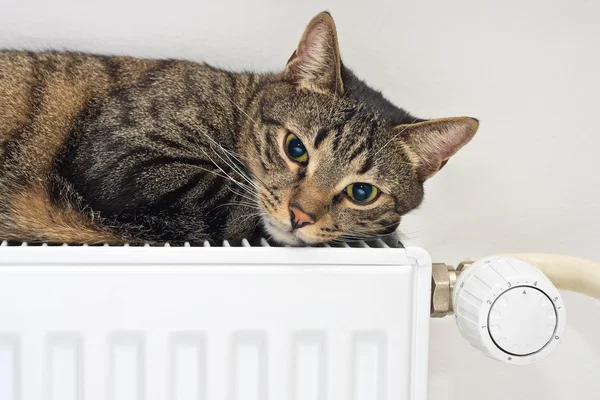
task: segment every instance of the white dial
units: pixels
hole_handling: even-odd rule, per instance
[[[518,259],[505,257],[491,257],[476,262],[459,275],[454,287],[453,302],[455,317],[460,330],[470,343],[492,358],[511,364],[528,364],[546,357],[558,344],[562,337],[565,327],[565,307],[558,291],[541,271],[530,264]]]

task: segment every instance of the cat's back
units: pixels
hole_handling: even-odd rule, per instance
[[[0,119],[0,139],[1,147],[0,159],[8,155],[7,142],[17,138],[23,142],[34,141],[40,147],[45,147],[44,152],[47,156],[61,142],[61,138],[66,134],[75,116],[92,98],[100,96],[105,93],[114,85],[135,80],[146,71],[154,66],[158,61],[124,57],[98,56],[89,54],[62,52],[44,52],[0,51]]]
[[[81,108],[90,98],[105,92],[113,85],[134,81],[162,61],[156,60],[116,56],[100,56],[91,54],[68,52],[44,52],[0,51],[0,106],[4,112],[0,114],[0,137],[4,137],[13,131],[33,122],[44,113],[53,112],[52,117],[56,117],[56,109],[60,109],[66,114],[77,108]]]
[[[157,66],[162,61],[128,57],[106,56],[68,52],[29,52],[0,50],[0,221],[0,232],[5,233],[11,230],[7,225],[13,217],[17,212],[22,220],[35,220],[41,223],[44,215],[54,218],[46,193],[44,183],[59,150],[67,138],[78,115],[93,100],[102,97],[113,88],[134,82]]]

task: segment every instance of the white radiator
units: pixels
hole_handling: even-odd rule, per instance
[[[0,400],[409,400],[426,400],[430,305],[431,259],[421,247],[391,248],[381,241],[344,248],[302,248],[270,247],[263,241],[263,246],[221,247],[134,247],[8,246],[5,241],[0,248]]]

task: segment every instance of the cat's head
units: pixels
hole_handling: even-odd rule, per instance
[[[274,240],[291,245],[378,237],[392,232],[398,227],[401,217],[423,201],[423,182],[434,175],[477,132],[478,120],[464,117],[430,120],[421,120],[394,106],[359,79],[341,63],[334,21],[328,13],[320,13],[310,22],[280,78],[266,85],[253,115],[253,133],[247,140],[249,167],[255,186],[259,188],[259,200],[264,227]]]

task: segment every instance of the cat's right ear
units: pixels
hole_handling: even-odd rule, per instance
[[[407,146],[418,178],[423,181],[431,177],[440,170],[451,157],[471,140],[479,128],[479,122],[476,118],[462,117],[455,118],[441,118],[412,124],[396,126],[395,130],[403,145]]]
[[[341,61],[338,44],[336,27],[332,17],[328,12],[322,12],[313,18],[306,28],[304,33],[296,50],[288,61],[284,75],[286,79],[298,85],[321,92],[340,94],[344,91],[341,75]]]

